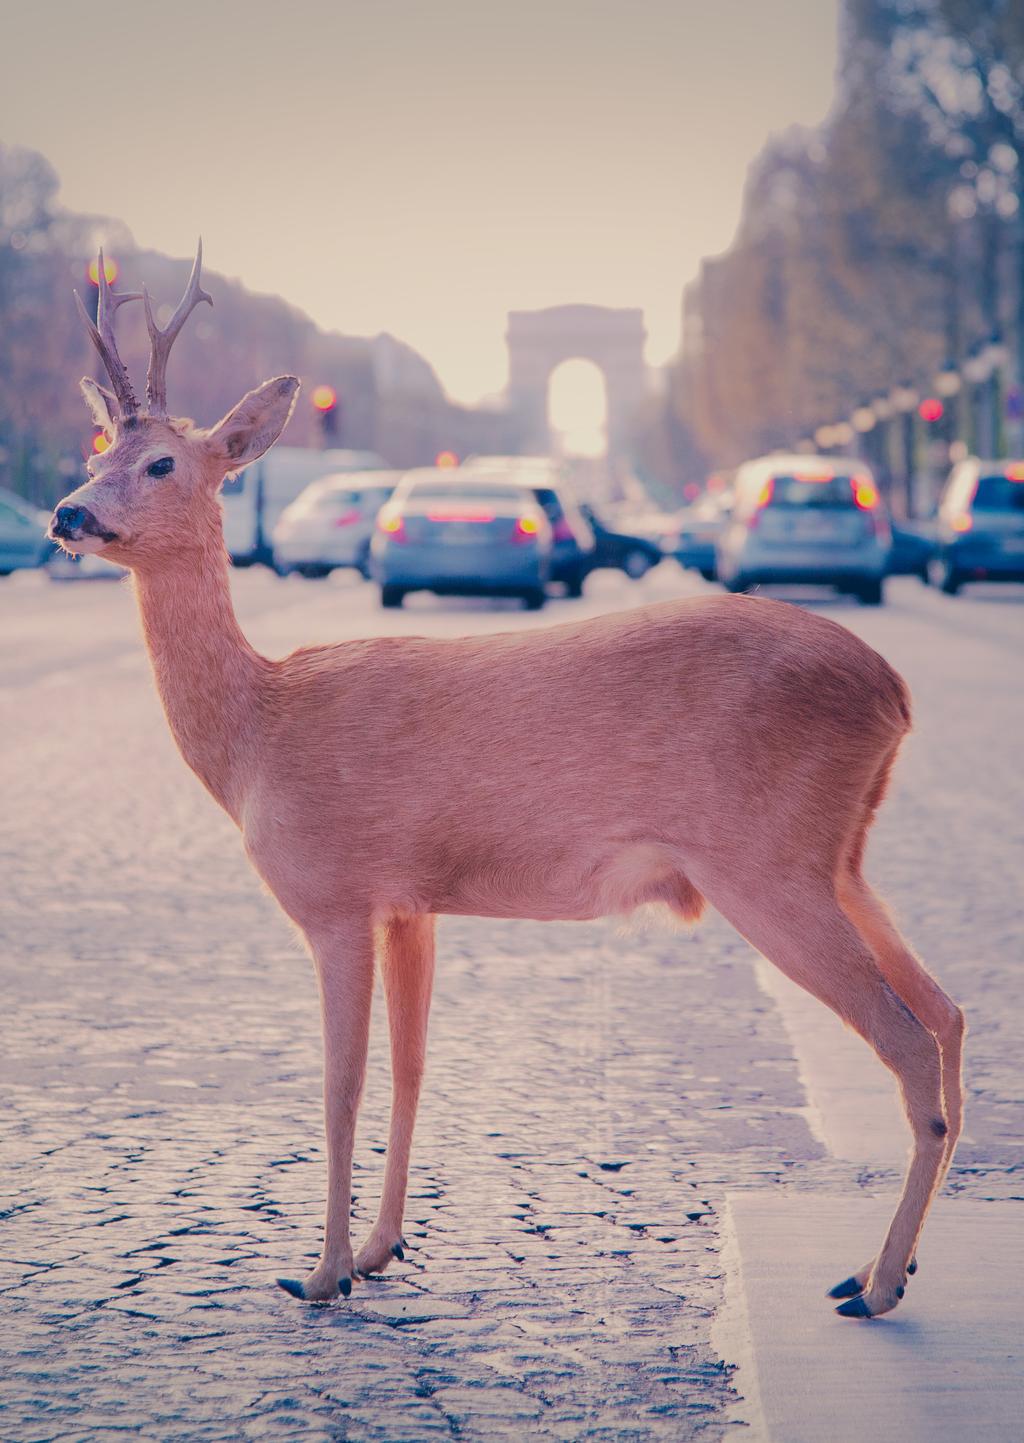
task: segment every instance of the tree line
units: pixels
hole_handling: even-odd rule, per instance
[[[846,0],[842,10],[838,89],[832,113],[820,128],[794,128],[771,141],[750,169],[737,236],[727,253],[707,260],[684,296],[681,350],[647,443],[681,480],[696,467],[725,467],[767,450],[810,443],[825,424],[845,420],[897,386],[927,388],[937,372],[959,371],[979,349],[997,339],[1007,355],[1007,375],[1019,381],[1024,371],[1024,4],[1006,0]]]

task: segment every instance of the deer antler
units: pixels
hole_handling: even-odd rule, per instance
[[[98,255],[97,280],[98,293],[97,320],[94,324],[77,290],[74,292],[79,311],[110,378],[120,409],[120,420],[137,414],[139,407],[128,372],[117,351],[113,323],[118,307],[125,302],[144,298],[141,293],[114,293],[107,282],[102,247]]]
[[[147,376],[147,398],[149,415],[162,417],[167,415],[166,387],[166,365],[172,345],[192,310],[203,300],[213,305],[212,297],[201,289],[199,282],[202,258],[202,242],[200,237],[196,256],[185,293],[165,329],[161,330],[154,320],[149,293],[144,285],[143,292],[146,321],[151,341],[151,356]]]

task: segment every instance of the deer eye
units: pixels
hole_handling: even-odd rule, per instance
[[[158,459],[148,466],[146,474],[152,477],[164,477],[173,471],[174,467],[174,458],[169,456]]]

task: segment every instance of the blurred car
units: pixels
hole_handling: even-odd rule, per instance
[[[5,488],[0,488],[0,576],[6,576],[15,570],[35,568],[43,564],[52,551],[52,543],[46,538],[50,515]]]
[[[935,552],[934,523],[926,520],[891,521],[892,542],[887,567],[887,575],[896,576],[908,575],[915,576],[924,582],[929,581],[929,567]]]
[[[716,548],[718,540],[728,520],[735,499],[731,490],[704,495],[691,506],[678,513],[672,533],[665,537],[664,549],[686,569],[696,570],[705,580],[712,581],[717,578],[716,559]]]
[[[552,528],[530,488],[432,467],[407,473],[378,517],[371,548],[371,569],[381,588],[381,604],[386,607],[400,607],[407,592],[425,590],[444,595],[519,596],[531,611],[544,606],[552,551]]]
[[[929,566],[930,578],[943,592],[953,595],[968,581],[1024,581],[1024,462],[986,461],[969,457],[953,468],[939,503],[935,553]]]
[[[325,578],[336,568],[351,567],[368,576],[369,552],[377,515],[381,507],[391,496],[400,477],[400,472],[371,471],[364,473],[345,473],[328,476],[312,483],[282,513],[274,529],[272,539],[274,567],[282,577],[294,571],[309,578]]]
[[[740,592],[755,584],[786,583],[826,585],[854,595],[865,605],[878,605],[884,600],[884,579],[891,543],[889,524],[870,471],[859,459],[825,458],[803,455],[761,457],[738,468],[735,484],[735,503],[730,521],[720,536],[716,550],[717,575],[729,591]]]
[[[235,566],[273,563],[272,536],[281,513],[313,482],[326,476],[389,470],[388,464],[375,452],[338,448],[323,450],[305,447],[275,446],[261,458],[237,474],[226,479],[221,492],[225,546]]]
[[[568,597],[581,597],[585,578],[592,567],[596,550],[594,533],[572,494],[568,481],[557,461],[546,457],[477,456],[458,469],[460,475],[485,477],[489,481],[504,481],[513,486],[528,488],[544,511],[551,529],[550,581],[564,583]]]
[[[591,570],[605,568],[621,570],[632,579],[640,579],[663,559],[663,552],[659,546],[645,537],[634,535],[607,525],[598,515],[591,504],[581,502],[578,509],[591,528],[594,537],[595,547],[590,566]]]

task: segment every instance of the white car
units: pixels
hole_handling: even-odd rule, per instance
[[[310,578],[324,578],[335,568],[352,567],[367,575],[369,550],[377,515],[382,505],[391,497],[401,472],[370,471],[363,473],[344,473],[325,477],[312,483],[282,512],[272,536],[274,565],[280,576],[295,572]]]

